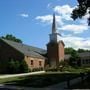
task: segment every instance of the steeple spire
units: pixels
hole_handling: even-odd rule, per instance
[[[52,28],[52,33],[56,33],[56,21],[55,14],[54,12],[53,17]]]

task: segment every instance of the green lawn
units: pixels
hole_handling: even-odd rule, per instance
[[[81,72],[84,73],[88,71],[90,72],[90,68],[81,68],[77,69],[73,68],[66,68],[65,71],[61,72],[60,71],[56,72],[54,72],[50,71],[42,74],[34,75],[24,76],[20,77],[16,77],[10,78],[0,79],[0,84],[4,84],[13,85],[22,86],[37,87],[47,87],[47,86],[59,83],[65,81],[78,77],[82,76],[80,74]]]
[[[85,80],[83,80],[83,81],[69,87],[72,89],[83,89],[84,90],[85,89],[90,90],[90,77],[89,77]]]
[[[79,75],[78,73],[60,73],[50,72],[48,73],[37,75],[33,75],[21,77],[8,78],[4,79],[0,79],[0,83],[5,84],[12,85],[23,86],[38,87],[44,87],[55,84],[59,83],[63,81],[65,81],[69,79],[69,80],[80,76]]]

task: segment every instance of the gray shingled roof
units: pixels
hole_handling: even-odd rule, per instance
[[[22,53],[27,56],[30,56],[40,58],[44,58],[46,57],[42,56],[46,54],[46,50],[39,48],[31,46],[30,46],[23,44],[15,42],[8,40],[4,39],[0,39],[2,40],[6,43],[14,48]]]
[[[90,52],[83,52],[78,54],[80,55],[78,56],[83,57],[90,57]]]
[[[78,53],[79,57],[81,58],[86,57],[90,57],[90,52],[81,52],[83,53]],[[65,59],[67,60],[72,56],[70,54],[65,54]]]

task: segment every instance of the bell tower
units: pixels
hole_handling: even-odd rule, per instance
[[[51,67],[55,67],[53,66],[57,67],[60,61],[64,60],[64,44],[62,40],[60,39],[61,35],[57,32],[56,25],[56,21],[55,14],[53,14],[53,18],[52,27],[52,32],[49,36],[50,39],[48,44],[47,45],[47,54],[50,66]]]

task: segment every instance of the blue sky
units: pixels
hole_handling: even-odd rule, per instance
[[[81,19],[74,21],[70,18],[70,14],[77,4],[76,0],[0,0],[0,36],[3,36],[7,34],[12,34],[17,37],[21,39],[23,42],[23,43],[34,46],[47,49],[46,48],[46,45],[49,41],[49,35],[51,32],[52,14],[55,13],[56,15],[57,28],[58,32],[62,34],[61,40],[63,40],[65,44],[66,47],[72,47],[76,49],[80,48],[89,49],[90,49],[90,32],[89,27],[87,24],[86,18],[88,17],[88,14],[80,20]]]

